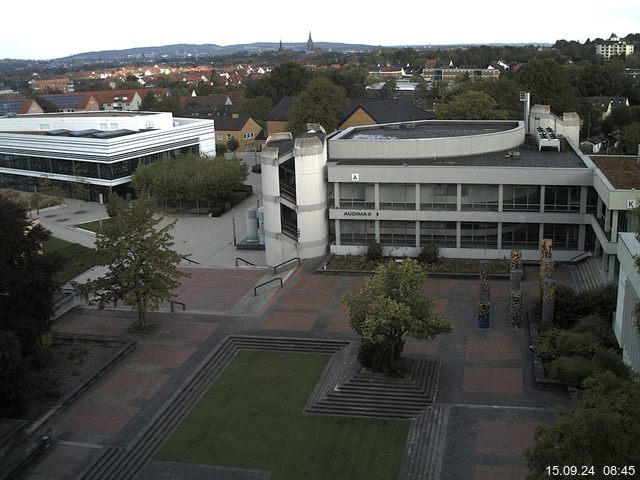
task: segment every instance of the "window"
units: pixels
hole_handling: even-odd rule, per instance
[[[227,141],[230,141],[232,139],[232,135],[230,134],[228,134],[227,137]]]
[[[456,222],[444,222],[422,221],[420,224],[420,246],[431,245],[435,245],[439,247],[456,247],[456,241],[457,231]]]
[[[340,194],[339,208],[373,209],[375,207],[374,192],[374,185],[372,184],[355,182],[349,183],[341,183],[339,188]]]
[[[525,224],[527,223],[518,224],[502,223],[502,248],[509,248],[537,249],[539,244],[539,224]]]
[[[578,248],[578,225],[556,224],[544,224],[544,238],[548,238],[552,240],[554,249],[565,249],[574,250]]]
[[[415,209],[415,184],[380,184],[380,208],[389,209]]]
[[[471,184],[462,186],[462,210],[481,210],[498,211],[498,185],[475,185]]]
[[[540,207],[540,187],[536,185],[503,185],[503,211],[539,211]]]
[[[420,187],[420,206],[422,210],[457,210],[457,184],[422,184]]]
[[[380,244],[386,245],[415,246],[416,242],[416,221],[380,221]]]
[[[375,221],[359,220],[340,220],[340,240],[342,245],[365,245],[374,241],[375,241]]]
[[[568,212],[579,212],[580,208],[580,186],[545,186],[545,202],[544,209],[545,211]]]
[[[217,136],[217,140],[222,141],[223,141],[224,138],[222,134],[218,134]]]
[[[463,222],[461,225],[461,247],[474,248],[497,248],[497,223],[469,223]]]

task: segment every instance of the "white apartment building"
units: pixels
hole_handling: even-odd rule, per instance
[[[634,45],[619,40],[619,38],[613,33],[609,39],[604,44],[596,44],[596,54],[604,57],[607,62],[612,56],[618,56],[623,55],[627,56],[634,53]]]

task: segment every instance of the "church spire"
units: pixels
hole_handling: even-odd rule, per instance
[[[279,49],[278,49],[281,53],[283,50],[282,41],[281,38],[279,44]]]
[[[307,51],[310,51],[314,49],[314,43],[311,36],[311,31],[309,31],[309,35],[307,43]]]

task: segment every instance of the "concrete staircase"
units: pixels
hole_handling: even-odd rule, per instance
[[[126,448],[116,447],[106,447],[98,457],[79,474],[77,480],[125,480],[133,477],[207,390],[212,382],[231,361],[237,352],[242,349],[249,349],[332,354],[342,350],[350,342],[330,340],[277,337],[229,336],[208,355],[167,402],[160,408],[146,427],[141,430]]]
[[[430,410],[416,417],[409,432],[403,460],[397,480],[439,480],[441,473],[446,443],[446,436],[451,407],[445,404],[435,404]]]
[[[570,267],[571,274],[572,276],[578,292],[593,290],[605,283],[605,280],[603,276],[600,272],[598,266],[600,259],[596,258],[588,258]]]
[[[311,398],[305,411],[309,413],[337,415],[397,418],[412,418],[425,412],[433,402],[436,390],[440,365],[435,361],[411,358],[408,373],[404,378],[387,377],[382,374],[364,371],[349,369],[342,370],[352,373],[348,378],[343,378],[337,383],[334,376],[320,388],[321,392]]]

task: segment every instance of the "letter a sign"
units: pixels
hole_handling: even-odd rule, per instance
[[[352,182],[358,182],[359,180],[359,173],[353,173],[352,172],[351,177]]]

